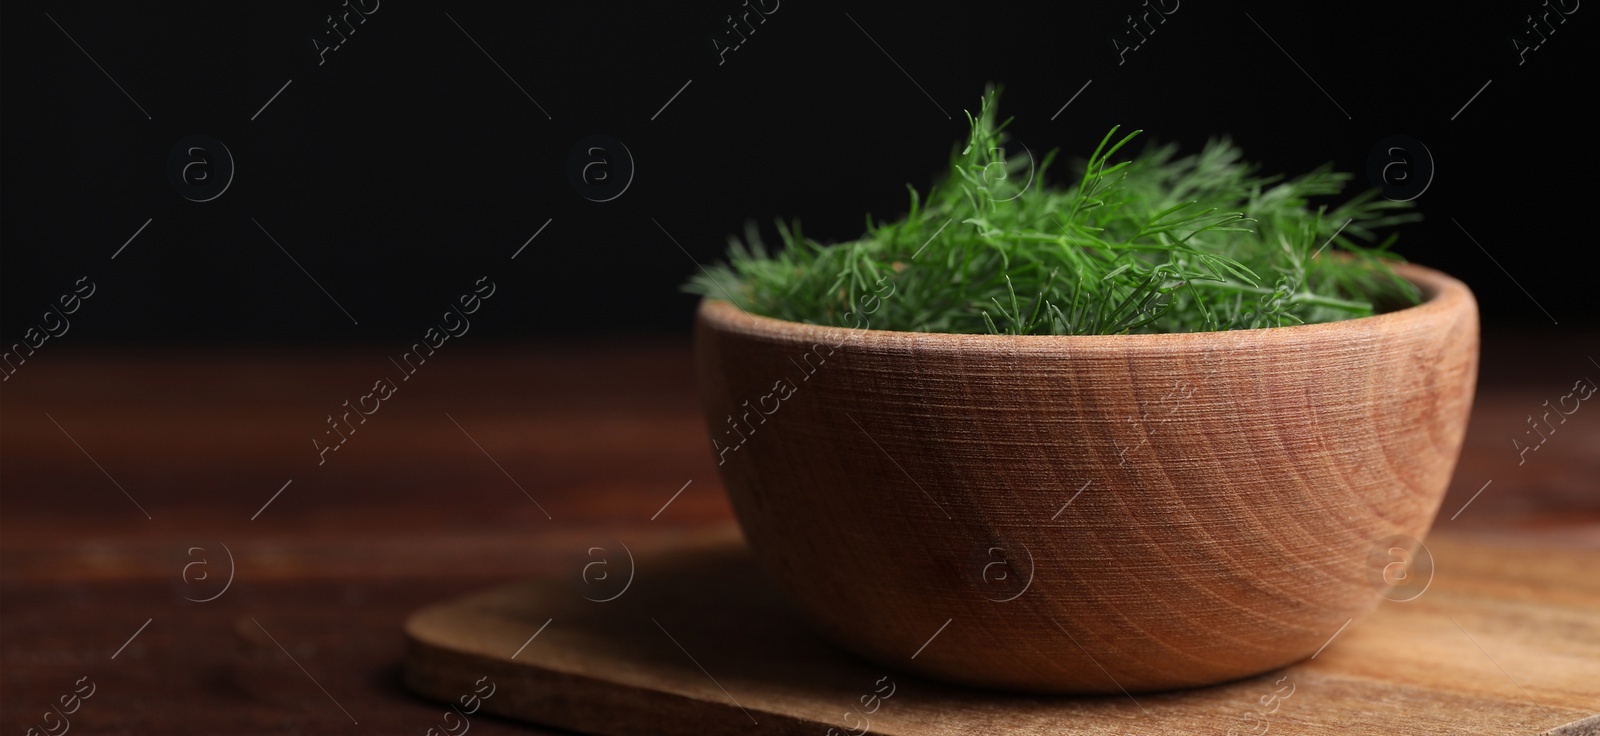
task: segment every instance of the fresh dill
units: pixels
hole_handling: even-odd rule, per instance
[[[785,247],[771,253],[751,225],[743,242],[731,237],[727,260],[692,278],[684,290],[710,298],[730,297],[752,313],[804,323],[918,332],[1087,335],[1234,330],[1336,321],[1418,302],[1418,292],[1387,265],[1395,235],[1369,247],[1379,228],[1419,219],[1404,202],[1387,202],[1370,190],[1331,208],[1311,201],[1339,194],[1351,176],[1324,166],[1298,177],[1260,176],[1228,139],[1212,140],[1197,154],[1178,158],[1176,144],[1151,145],[1130,159],[1118,156],[1139,131],[1119,137],[1114,126],[1084,164],[1074,187],[1047,186],[1043,179],[1057,152],[1038,160],[1004,153],[1007,121],[996,123],[997,88],[987,89],[965,145],[951,155],[948,174],[922,195],[910,185],[909,211],[896,222],[867,222],[866,234],[852,241],[825,246],[803,235],[798,224],[776,223]]]

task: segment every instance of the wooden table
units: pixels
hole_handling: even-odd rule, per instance
[[[67,718],[84,733],[444,732],[442,705],[408,694],[400,682],[404,617],[424,604],[523,578],[579,574],[589,547],[620,540],[637,553],[666,548],[731,523],[697,406],[687,344],[635,343],[516,349],[464,346],[437,356],[401,383],[383,345],[321,353],[313,350],[77,349],[49,344],[0,387],[0,727],[17,732],[59,724],[41,717],[64,696],[94,690]],[[1429,541],[1474,539],[1600,554],[1600,402],[1587,402],[1521,464],[1510,438],[1524,436],[1525,416],[1570,391],[1575,379],[1600,377],[1600,339],[1563,333],[1558,339],[1490,335],[1466,450]],[[313,441],[338,443],[325,417],[361,400],[383,376],[399,386],[339,447],[320,454]],[[475,714],[470,723],[478,734],[541,732],[520,724]],[[1537,682],[1522,682],[1536,700]]]

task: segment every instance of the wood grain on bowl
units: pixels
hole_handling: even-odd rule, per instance
[[[756,558],[824,634],[874,661],[932,677],[984,687],[1051,692],[1132,692],[1212,684],[1260,673],[1310,656],[1342,625],[1369,612],[1399,579],[1384,577],[1388,561],[1409,556],[1433,520],[1457,459],[1473,397],[1478,355],[1477,304],[1464,284],[1430,269],[1407,265],[1398,271],[1424,289],[1425,302],[1400,311],[1336,323],[1231,332],[1103,336],[1013,336],[906,333],[814,326],[749,315],[726,301],[703,301],[696,325],[696,356],[704,410],[732,505]]]

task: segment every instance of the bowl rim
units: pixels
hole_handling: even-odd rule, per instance
[[[1310,324],[1215,331],[1102,335],[1001,335],[974,333],[919,332],[810,324],[753,314],[724,299],[705,297],[699,302],[696,321],[714,330],[782,341],[829,341],[829,345],[883,346],[911,341],[961,349],[1114,349],[1214,347],[1219,343],[1235,342],[1300,344],[1365,334],[1394,332],[1437,322],[1463,310],[1476,311],[1476,299],[1465,283],[1443,272],[1413,263],[1394,263],[1395,273],[1420,288],[1424,301],[1402,309],[1352,319]]]

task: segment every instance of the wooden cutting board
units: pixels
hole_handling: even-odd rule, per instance
[[[633,555],[619,544],[591,551],[593,566],[567,577],[508,586],[422,609],[408,620],[407,683],[422,695],[450,702],[462,713],[484,712],[592,734],[830,734],[1236,734],[1600,734],[1600,550],[1591,534],[1579,547],[1540,547],[1438,535],[1428,540],[1437,571],[1425,594],[1407,603],[1385,602],[1374,615],[1339,630],[1316,657],[1288,668],[1234,683],[1189,691],[1097,697],[1020,696],[952,687],[906,675],[854,657],[814,634],[757,567],[734,532],[661,553]]]

